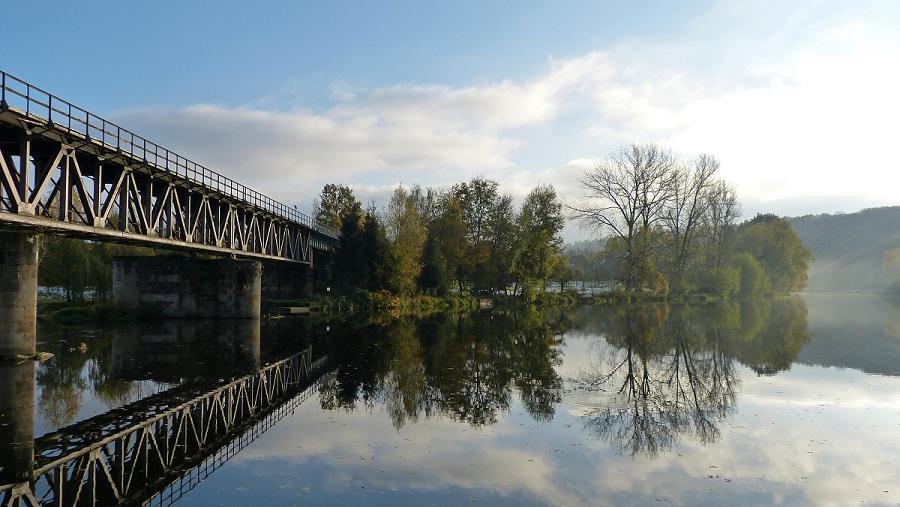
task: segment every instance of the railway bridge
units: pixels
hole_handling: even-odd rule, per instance
[[[35,348],[36,299],[40,234],[46,234],[147,246],[205,255],[121,259],[114,262],[113,296],[123,306],[154,305],[161,313],[176,316],[259,317],[262,294],[272,297],[295,297],[312,283],[314,259],[326,258],[337,244],[337,231],[288,206],[10,74],[0,71],[0,358],[34,354]]]

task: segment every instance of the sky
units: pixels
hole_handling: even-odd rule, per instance
[[[552,183],[566,203],[582,198],[577,176],[618,147],[632,143],[658,143],[687,161],[704,152],[721,160],[721,176],[737,187],[745,217],[762,211],[791,216],[900,204],[900,159],[891,155],[900,140],[900,1],[783,1],[485,2],[246,2],[222,1],[13,2],[4,7],[4,36],[0,41],[0,68],[269,195],[307,211],[324,183],[348,183],[363,201],[381,204],[397,184],[445,186],[477,176],[495,179],[518,201],[536,184]],[[566,239],[589,237],[595,233],[569,226]]]

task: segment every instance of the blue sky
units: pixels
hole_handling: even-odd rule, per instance
[[[144,2],[14,3],[4,7],[5,35],[0,43],[0,67],[72,101],[118,121],[186,155],[286,201],[307,207],[322,184],[333,180],[353,185],[364,199],[380,202],[396,183],[443,185],[476,175],[499,179],[506,191],[519,198],[534,184],[552,182],[565,199],[578,199],[577,174],[621,143],[658,142],[687,159],[705,151],[722,159],[722,176],[737,185],[747,215],[763,210],[784,214],[853,210],[872,205],[897,204],[898,161],[888,153],[896,141],[896,119],[900,114],[900,2],[763,2],[253,2]]]
[[[144,107],[149,105],[182,106],[198,103],[242,105],[267,96],[284,102],[273,106],[290,107],[295,101],[314,108],[328,105],[332,85],[345,83],[356,88],[371,89],[403,83],[438,83],[452,86],[525,77],[541,70],[547,58],[581,54],[627,38],[664,38],[680,31],[692,12],[708,2],[689,2],[690,9],[673,9],[670,2],[634,2],[626,12],[612,3],[590,2],[267,2],[200,2],[170,1],[148,2],[96,1],[76,4],[15,2],[7,16],[12,34],[2,43],[10,49],[4,64],[10,72],[22,74],[98,108]]]

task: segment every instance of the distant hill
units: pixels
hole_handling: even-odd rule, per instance
[[[809,215],[788,219],[805,245],[811,250],[816,259],[810,267],[808,288],[812,290],[883,290],[891,283],[896,281],[887,276],[883,268],[884,253],[900,247],[900,207],[883,207],[862,210],[857,213]]]

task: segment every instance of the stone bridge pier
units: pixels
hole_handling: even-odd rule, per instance
[[[262,299],[267,300],[291,300],[312,295],[315,277],[315,273],[311,266],[303,264],[272,262],[264,262],[262,268]]]
[[[261,315],[261,265],[259,261],[232,260],[212,260],[175,256],[156,256],[152,257],[120,257],[113,260],[113,299],[117,305],[137,311],[146,311],[162,317],[238,318],[258,319]]]
[[[35,354],[36,334],[37,290],[39,237],[33,233],[6,232],[0,231],[0,359],[14,359],[21,355],[31,355]]]

